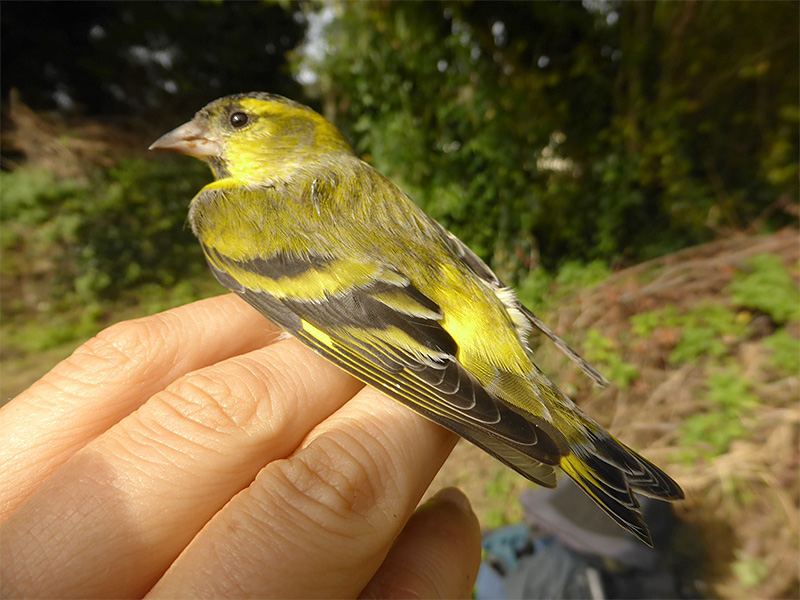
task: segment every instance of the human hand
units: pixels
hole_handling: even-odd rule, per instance
[[[457,438],[362,384],[292,339],[282,339],[278,330],[239,299],[231,295],[201,301],[151,317],[122,323],[103,331],[0,411],[0,583],[3,597],[442,597],[469,597],[480,560],[480,530],[464,495],[451,488],[411,514]]]

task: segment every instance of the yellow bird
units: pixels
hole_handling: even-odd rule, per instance
[[[159,138],[151,147],[177,151],[207,161],[215,177],[191,202],[188,218],[216,278],[280,327],[352,375],[475,444],[532,481],[551,488],[556,486],[556,466],[574,480],[611,518],[648,545],[652,542],[633,491],[668,500],[683,499],[681,488],[660,469],[611,436],[561,392],[535,365],[527,338],[535,328],[547,336],[599,384],[605,380],[518,301],[515,295],[467,246],[425,214],[404,192],[356,156],[338,130],[310,108],[266,92],[226,96],[206,106],[189,122]]]

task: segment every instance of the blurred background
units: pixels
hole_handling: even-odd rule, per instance
[[[537,351],[542,368],[598,420],[672,474],[688,493],[675,511],[699,536],[703,559],[695,584],[706,597],[798,597],[798,426],[800,422],[800,240],[798,236],[799,4],[795,2],[629,2],[586,0],[577,2],[1,2],[0,9],[2,132],[0,187],[1,400],[5,403],[101,328],[117,321],[149,314],[223,291],[208,273],[198,245],[185,225],[188,202],[212,176],[198,160],[145,152],[156,137],[187,120],[206,103],[229,93],[268,90],[311,105],[340,127],[361,156],[401,186],[431,215],[473,247],[532,308],[611,379],[614,385],[599,391],[544,343]],[[519,494],[531,484],[470,447],[459,445],[436,482],[460,485],[469,493],[487,530],[521,519]]]

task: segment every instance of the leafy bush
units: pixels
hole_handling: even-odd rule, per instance
[[[682,315],[679,314],[675,306],[670,305],[662,309],[642,313],[632,316],[630,319],[633,334],[639,337],[648,338],[653,331],[660,327],[667,327],[671,328],[680,327],[683,323]]]
[[[713,238],[722,229],[735,229],[753,223],[764,229],[792,222],[788,212],[774,210],[776,198],[797,198],[797,79],[783,76],[797,71],[796,11],[787,5],[647,2],[455,3],[396,2],[348,3],[308,2],[301,7],[310,24],[305,43],[293,56],[296,72],[353,140],[356,149],[499,271],[502,278],[513,284],[528,275],[535,253],[550,270],[568,259],[637,261]]]
[[[550,293],[553,282],[553,277],[547,270],[539,268],[534,270],[521,280],[517,289],[517,294],[519,299],[524,305],[535,313],[545,311],[547,307],[552,305],[553,299]]]
[[[669,358],[670,364],[690,363],[707,356],[719,358],[728,353],[728,344],[742,337],[747,329],[746,321],[739,318],[737,314],[719,303],[705,301],[697,304],[690,311],[680,314],[675,307],[669,306],[659,310],[642,313],[631,318],[632,332],[639,337],[647,338],[656,328],[663,327],[680,329],[680,337]]]
[[[760,254],[752,257],[745,263],[743,271],[737,274],[729,289],[733,302],[739,306],[764,312],[771,317],[774,322],[781,323],[800,318],[800,294],[796,283],[778,257],[770,254]]]
[[[680,323],[684,328],[678,342],[669,359],[670,363],[674,364],[692,362],[704,356],[723,357],[729,348],[725,338],[732,342],[741,337],[746,329],[746,324],[737,318],[737,314],[718,303],[706,302],[701,302],[683,316]]]
[[[774,334],[762,340],[763,344],[771,349],[771,354],[768,360],[769,364],[792,375],[798,375],[800,372],[800,340],[790,335],[785,329],[781,329]]]
[[[707,327],[699,327],[695,328],[688,328],[681,332],[681,336],[678,343],[670,355],[669,360],[670,364],[688,363],[693,362],[699,358],[709,356],[717,358],[724,356],[727,352],[727,347],[713,328]]]
[[[88,302],[77,310],[62,312],[53,311],[44,321],[33,319],[15,323],[13,327],[8,327],[3,330],[3,343],[5,347],[28,353],[35,353],[47,350],[75,340],[88,338],[95,334],[101,329],[100,320],[104,314],[103,308],[99,302]]]
[[[605,262],[598,260],[585,263],[581,263],[577,261],[566,261],[557,272],[553,275],[544,268],[537,268],[532,271],[520,281],[518,288],[518,297],[530,310],[539,311],[556,306],[559,300],[575,294],[604,280],[610,275],[610,270]]]
[[[685,449],[682,458],[687,462],[692,462],[699,457],[712,458],[726,452],[733,441],[746,436],[749,431],[744,420],[751,414],[759,399],[750,391],[751,384],[730,369],[710,375],[706,382],[707,390],[704,396],[708,408],[707,412],[692,415],[681,425],[681,444]]]
[[[76,290],[81,293],[113,292],[145,283],[153,283],[165,286],[175,285],[182,276],[198,273],[205,265],[198,244],[186,226],[186,217],[190,200],[210,177],[206,167],[195,161],[152,161],[130,160],[102,174],[90,206],[82,207],[83,217],[77,232],[77,259],[81,271],[75,282]]]
[[[0,172],[0,181],[2,183],[2,217],[4,224],[15,223],[30,225],[45,223],[62,203],[84,192],[88,185],[88,181],[80,179],[60,180],[50,171],[43,169],[22,169],[10,172]]]
[[[180,160],[142,161],[128,160],[109,170],[98,170],[85,179],[61,181],[46,171],[21,168],[13,172],[0,174],[2,190],[2,246],[4,254],[2,273],[6,281],[43,280],[51,298],[75,297],[75,302],[84,302],[102,295],[112,297],[127,289],[146,283],[172,287],[183,278],[205,269],[199,246],[185,225],[189,201],[210,177],[205,167],[196,161]]]

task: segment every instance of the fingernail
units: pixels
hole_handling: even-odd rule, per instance
[[[431,499],[434,500],[451,503],[457,506],[462,511],[466,513],[472,513],[472,507],[466,495],[457,488],[453,487],[447,487],[436,493]]]

